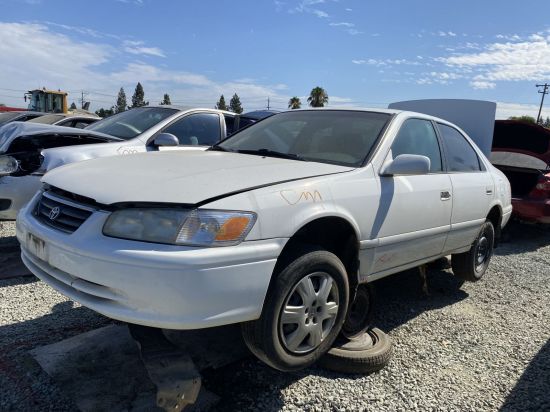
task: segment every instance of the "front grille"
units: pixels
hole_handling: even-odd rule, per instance
[[[93,213],[94,209],[88,206],[82,205],[58,196],[46,191],[42,195],[37,205],[35,212],[37,219],[46,225],[68,233],[72,233],[78,229],[90,216]]]

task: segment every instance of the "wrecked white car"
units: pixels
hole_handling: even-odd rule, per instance
[[[64,164],[100,157],[122,155],[167,149],[205,149],[228,135],[239,127],[239,116],[233,113],[210,109],[186,109],[169,106],[152,107],[148,106],[123,112],[97,122],[83,129],[24,123],[12,123],[4,126],[0,135],[0,220],[13,220],[21,207],[29,201],[32,196],[40,187],[40,177],[47,171]]]
[[[57,168],[43,177],[44,187],[20,213],[16,225],[24,263],[36,276],[67,296],[107,316],[127,322],[168,329],[195,329],[242,322],[243,336],[252,353],[279,370],[295,370],[312,364],[330,348],[345,320],[357,286],[451,254],[454,274],[474,282],[484,275],[492,255],[494,243],[511,214],[510,187],[504,175],[494,167],[461,129],[446,121],[418,113],[375,109],[371,110],[296,110],[274,115],[239,132],[207,151],[165,152],[98,159]]]

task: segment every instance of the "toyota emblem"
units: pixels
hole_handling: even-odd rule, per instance
[[[50,220],[53,221],[59,216],[61,211],[59,207],[55,207],[50,210],[49,217]]]

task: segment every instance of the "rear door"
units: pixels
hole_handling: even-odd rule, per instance
[[[436,123],[440,133],[452,186],[453,198],[453,208],[451,218],[451,227],[445,247],[446,252],[470,245],[475,239],[488,213],[490,205],[495,195],[494,190],[494,181],[470,143],[460,131],[449,125],[441,123]]]
[[[430,173],[421,175],[391,176],[380,176],[381,198],[372,233],[378,240],[372,272],[377,273],[441,254],[449,231],[452,207],[452,189],[450,179],[444,168],[442,152],[434,126],[431,120],[410,118],[403,123],[386,158],[386,163],[402,154],[414,154],[426,156],[430,159]]]

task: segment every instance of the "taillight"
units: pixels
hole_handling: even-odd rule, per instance
[[[546,198],[550,197],[550,173],[548,173],[548,174],[540,176],[538,181],[535,187],[530,194],[532,196],[530,197],[542,198]]]

